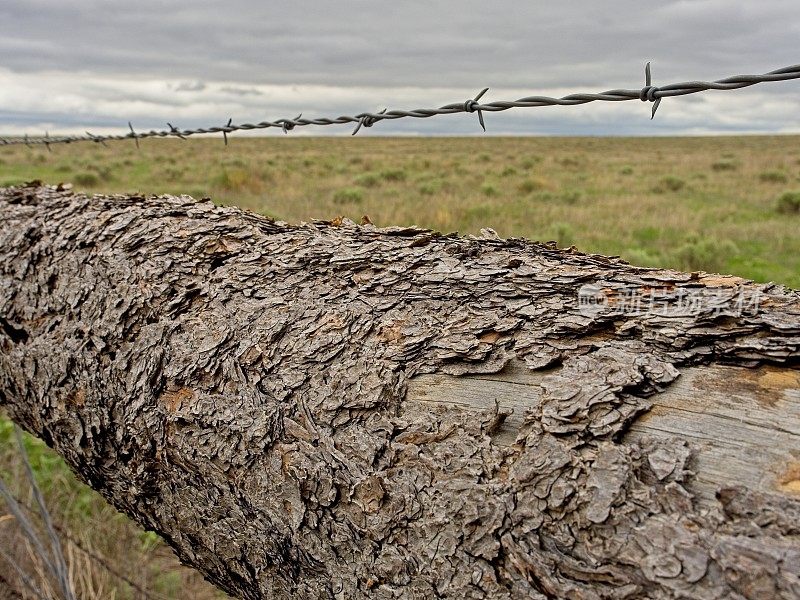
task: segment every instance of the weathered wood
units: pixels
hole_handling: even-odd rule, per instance
[[[621,441],[643,441],[654,438],[681,440],[694,448],[691,466],[696,475],[683,484],[701,500],[712,501],[721,487],[740,485],[752,490],[800,496],[800,371],[766,366],[752,368],[712,365],[685,368],[678,379],[662,392],[651,397],[652,408],[635,420],[625,432]],[[512,447],[524,423],[524,414],[538,407],[543,395],[542,382],[557,369],[533,371],[512,362],[497,374],[456,377],[439,374],[417,376],[410,381],[404,409],[411,411],[436,411],[431,405],[473,413],[490,410],[497,404],[500,411],[510,413],[492,436],[494,443]]]
[[[88,197],[41,186],[0,190],[0,402],[14,419],[56,449],[80,476],[120,509],[166,538],[180,556],[228,592],[246,598],[800,598],[800,517],[797,366],[800,361],[800,299],[795,291],[731,278],[634,267],[618,260],[521,240],[460,238],[412,228],[359,227],[342,220],[293,226],[187,198]]]

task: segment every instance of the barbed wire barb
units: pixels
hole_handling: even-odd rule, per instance
[[[477,112],[480,124],[484,132],[486,132],[486,129],[481,108],[479,102],[480,98],[487,92],[489,88],[485,88],[477,94],[474,99],[467,100],[464,104],[464,111],[470,113]]]
[[[30,138],[27,133],[22,137],[0,138],[3,146],[22,144],[28,145],[66,143],[85,141],[103,142],[107,140],[120,140],[133,138],[137,143],[142,138],[175,136],[184,139],[193,135],[222,133],[227,146],[228,134],[238,131],[279,128],[286,134],[298,126],[314,125],[318,126],[355,124],[354,135],[363,127],[369,127],[382,120],[393,120],[403,118],[421,118],[467,112],[477,112],[481,128],[486,131],[483,112],[500,112],[515,108],[534,108],[548,106],[573,106],[598,101],[618,102],[637,99],[652,102],[651,121],[663,98],[687,95],[710,90],[735,90],[761,83],[800,79],[800,64],[786,67],[758,75],[740,75],[714,81],[691,81],[661,86],[653,86],[649,61],[645,68],[645,87],[633,89],[617,89],[596,93],[576,93],[557,98],[539,95],[523,97],[513,101],[479,102],[488,89],[481,91],[475,98],[442,106],[438,108],[424,108],[409,110],[383,110],[379,113],[365,112],[350,116],[326,117],[303,119],[302,113],[293,119],[284,118],[256,123],[233,124],[231,119],[225,127],[218,126],[181,130],[168,123],[169,130],[154,130],[138,134],[134,133],[131,126],[131,133],[97,136],[86,132],[85,136],[76,135]]]
[[[225,146],[228,146],[228,134],[227,136],[228,131],[227,129],[231,127],[232,123],[232,118],[229,118],[228,122],[222,130],[224,141]]]
[[[657,96],[658,92],[661,92],[659,88],[651,84],[651,63],[647,61],[645,68],[645,84],[640,93],[640,100],[653,102],[651,117],[651,121],[654,117],[657,109],[661,101],[661,97]]]
[[[178,137],[181,139],[185,140],[187,139],[177,127],[168,122],[167,125],[169,126],[170,130],[170,134]]]
[[[90,140],[94,141],[95,143],[99,143],[103,145],[104,146],[108,146],[105,142],[106,137],[102,136],[97,136],[87,131],[86,130],[86,134]]]
[[[282,122],[282,129],[284,134],[288,134],[292,130],[294,129],[296,125],[300,124],[302,123],[298,123],[299,119],[303,116],[301,112],[296,118],[292,120],[288,119],[280,119],[279,122]]]
[[[365,127],[371,127],[375,123],[383,119],[380,115],[386,114],[387,108],[384,108],[376,114],[363,114],[358,122],[358,123],[351,135],[356,135],[362,126]]]
[[[129,128],[137,149],[141,149],[140,148],[138,137],[132,125],[132,121],[128,121]]]

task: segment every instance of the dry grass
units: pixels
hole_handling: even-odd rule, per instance
[[[136,589],[116,575],[121,575],[149,593],[154,598],[217,600],[227,597],[205,581],[196,571],[182,566],[172,552],[155,534],[146,532],[110,506],[101,496],[78,481],[63,461],[38,440],[25,435],[28,453],[47,506],[58,532],[76,597],[82,600],[130,600],[144,598]],[[48,598],[59,598],[39,555],[23,535],[14,517],[6,512],[0,498],[0,547],[10,554]],[[0,474],[23,506],[31,507],[35,505],[11,431],[11,423],[0,418]],[[0,591],[6,585],[26,599],[35,597],[5,560],[0,557],[0,572],[7,583],[0,582]],[[25,510],[32,520],[40,526],[36,511]],[[7,590],[8,598],[19,598]],[[40,539],[48,539],[42,530]]]
[[[632,139],[612,138],[313,138],[281,137],[233,139],[227,149],[218,139],[147,140],[138,152],[132,143],[113,143],[108,148],[91,144],[54,147],[51,154],[40,148],[13,147],[0,150],[0,185],[36,178],[49,182],[72,182],[79,189],[95,192],[185,193],[243,207],[291,221],[347,216],[356,220],[367,213],[377,225],[416,224],[440,230],[473,233],[488,225],[503,235],[555,240],[588,251],[617,255],[647,266],[665,266],[688,270],[718,270],[761,281],[772,280],[800,288],[800,243],[796,234],[800,214],[779,198],[800,191],[800,136]]]

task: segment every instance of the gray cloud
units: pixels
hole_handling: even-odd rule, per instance
[[[264,94],[257,89],[252,87],[248,88],[239,87],[231,86],[225,86],[220,88],[220,91],[230,94],[241,96],[259,96]]]
[[[205,90],[207,86],[205,83],[198,81],[192,82],[182,82],[174,85],[173,89],[178,92],[196,92]]]
[[[0,7],[0,52],[5,83],[25,82],[30,89],[34,77],[51,86],[68,76],[92,82],[92,95],[83,93],[87,113],[128,95],[128,110],[148,108],[153,122],[171,118],[218,120],[233,112],[249,119],[285,116],[314,107],[327,117],[339,111],[359,112],[381,106],[412,108],[391,103],[397,97],[430,107],[443,87],[466,98],[485,85],[496,91],[513,90],[523,94],[602,90],[643,85],[643,62],[652,59],[655,84],[765,71],[798,61],[793,49],[800,30],[800,4],[795,0],[764,0],[739,4],[724,0],[669,0],[657,3],[634,0],[609,0],[589,3],[452,0],[391,3],[362,0],[275,2],[231,0],[224,4],[202,0],[166,10],[162,1],[140,0],[135,3],[103,0],[5,0]],[[723,104],[736,122],[750,120],[754,130],[783,130],[792,115],[763,115],[760,105],[745,106],[719,99],[720,93],[706,104],[689,98],[665,101],[656,123],[637,119],[648,111],[632,102],[613,110],[621,122],[605,126],[586,120],[588,115],[605,115],[604,109],[540,109],[522,112],[523,117],[491,118],[499,126],[509,122],[528,132],[535,123],[549,132],[612,133],[615,125],[630,133],[687,132],[701,126],[710,131],[729,131],[730,122],[713,114]],[[369,132],[406,132],[410,126],[421,132],[451,132],[452,118],[426,121],[382,123]],[[10,86],[17,91],[0,90],[0,111],[21,114],[30,100],[18,84]],[[798,82],[770,84],[728,94],[749,98],[776,97],[788,90],[797,91]],[[0,120],[0,129],[12,128],[59,113],[57,101],[47,106],[34,109],[22,120]],[[687,107],[694,104],[710,109],[694,125],[666,106]],[[311,94],[288,101],[293,85]],[[75,85],[73,101],[80,104],[81,90]],[[366,90],[360,102],[352,90]],[[175,99],[178,90],[191,101]],[[257,115],[241,112],[258,108]]]

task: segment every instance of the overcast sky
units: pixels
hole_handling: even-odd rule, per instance
[[[483,100],[510,100],[530,94],[561,95],[643,85],[645,61],[651,60],[655,84],[760,73],[800,62],[800,0],[663,0],[527,1],[457,0],[389,2],[361,0],[295,1],[244,0],[167,2],[163,0],[1,0],[0,5],[0,133],[125,132],[130,119],[138,129],[163,128],[168,120],[182,128],[257,121],[302,115],[333,117],[388,107],[410,109],[466,100],[483,87],[491,88]],[[763,132],[800,132],[800,80],[759,85],[745,90],[712,92],[664,100],[654,121],[649,120],[650,106],[637,101],[515,110],[485,115],[489,134],[644,135]],[[380,122],[363,135],[480,134],[475,114]],[[352,126],[300,128],[291,134],[350,134]]]

